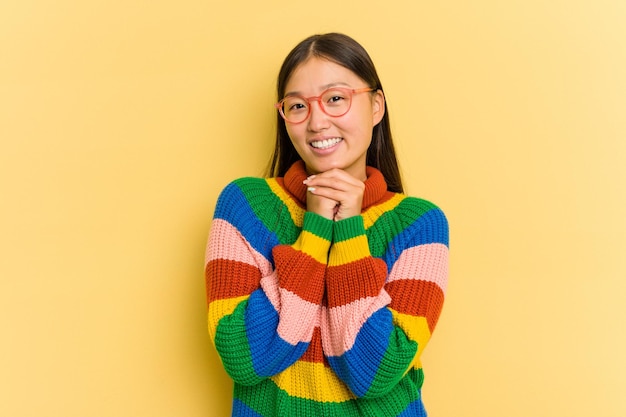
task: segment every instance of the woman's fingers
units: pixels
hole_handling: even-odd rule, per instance
[[[317,195],[313,192],[307,192],[307,210],[317,214],[330,220],[334,220],[338,205],[337,201],[328,198],[323,196]]]
[[[325,199],[334,201],[337,207],[335,208],[334,219],[339,220],[360,214],[365,186],[363,182],[353,177],[349,174],[342,170],[336,169],[309,177],[304,183],[308,186],[309,193]]]
[[[325,187],[335,189],[341,191],[354,191],[351,187],[356,187],[364,190],[364,183],[342,170],[338,169],[335,169],[311,176],[304,182],[307,186],[315,188],[316,187]]]

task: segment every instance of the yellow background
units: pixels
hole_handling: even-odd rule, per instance
[[[275,77],[283,57],[299,40],[315,32],[343,31],[366,45],[378,67],[386,92],[408,193],[431,199],[445,209],[451,225],[451,276],[444,313],[424,358],[426,403],[433,417],[626,416],[625,306],[626,286],[626,3],[622,0],[337,1],[297,2],[267,1],[223,1],[20,0],[0,4],[0,416],[228,416],[231,387],[206,332],[203,268],[204,246],[217,193],[231,178],[262,173],[272,146]]]

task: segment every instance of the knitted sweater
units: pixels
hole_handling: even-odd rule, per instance
[[[233,416],[268,417],[351,416],[425,416],[421,395],[423,374],[420,358],[437,322],[443,304],[448,272],[448,225],[443,212],[430,202],[387,191],[385,180],[378,170],[368,167],[361,215],[335,222],[306,210],[306,187],[303,182],[307,175],[300,160],[282,178],[245,178],[234,181],[223,190],[218,200],[207,247],[205,268],[207,291],[209,332],[227,372],[234,381]]]

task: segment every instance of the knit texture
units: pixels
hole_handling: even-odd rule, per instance
[[[361,215],[335,222],[306,210],[306,173],[302,162],[298,162],[281,178],[245,178],[234,181],[223,190],[218,200],[207,247],[205,270],[207,289],[209,332],[227,372],[234,381],[233,417],[426,416],[421,397],[423,374],[420,357],[432,334],[442,309],[448,274],[448,224],[442,211],[430,202],[388,191],[382,173],[368,166]]]

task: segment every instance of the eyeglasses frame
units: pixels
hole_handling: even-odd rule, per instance
[[[311,102],[316,101],[318,102],[323,113],[331,117],[342,117],[350,111],[352,103],[352,96],[359,93],[376,91],[376,89],[368,87],[353,89],[342,87],[330,87],[322,92],[319,96],[305,97],[298,94],[293,94],[286,96],[274,105],[278,110],[285,122],[291,124],[299,124],[304,122],[311,116]],[[322,100],[322,96],[330,90],[337,90],[350,94],[350,104],[347,110],[340,115],[332,115],[327,112]],[[307,115],[302,121],[296,122],[289,121],[286,117],[283,111],[283,107],[284,101],[291,97],[298,97],[303,99],[307,104]]]

